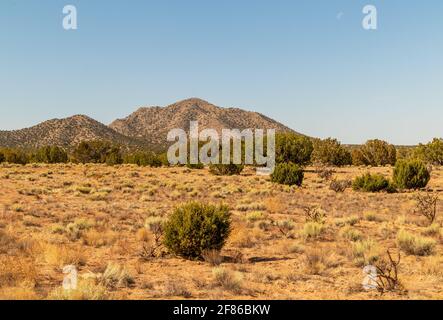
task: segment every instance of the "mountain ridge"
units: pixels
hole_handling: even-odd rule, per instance
[[[124,118],[113,121],[108,126],[86,115],[77,114],[66,118],[47,120],[28,128],[8,131],[0,131],[0,147],[35,148],[48,145],[55,145],[68,148],[76,145],[82,141],[93,140],[105,140],[135,148],[147,148],[155,150],[164,150],[167,146],[166,138],[169,131],[175,128],[180,128],[188,131],[190,122],[199,121],[199,129],[213,128],[220,132],[224,129],[274,129],[278,132],[287,131],[297,133],[284,125],[262,114],[237,108],[222,108],[198,98],[189,98],[164,107],[157,106],[147,107],[140,107],[135,111]]]

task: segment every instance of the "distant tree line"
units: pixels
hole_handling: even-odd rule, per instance
[[[140,166],[149,166],[158,167],[167,164],[166,154],[159,154],[149,151],[130,151],[126,150],[120,146],[106,141],[83,141],[74,148],[70,150],[56,146],[46,146],[32,150],[28,150],[16,148],[0,148],[0,162],[5,162],[14,164],[43,163],[51,164],[60,163],[92,163],[113,165],[124,164],[136,164]]]
[[[334,166],[338,167],[350,165],[361,166],[378,166],[395,165],[398,159],[416,159],[428,164],[443,165],[443,139],[436,138],[431,142],[414,147],[398,147],[381,140],[370,140],[360,146],[344,146],[337,139],[329,138],[323,140],[310,138],[291,133],[282,133],[276,135],[276,163],[290,163],[302,167],[308,165]],[[16,164],[41,163],[98,163],[111,165],[126,164],[135,164],[141,166],[159,167],[168,165],[166,153],[156,153],[144,150],[129,150],[113,143],[105,141],[83,141],[74,148],[69,150],[58,146],[47,146],[31,150],[12,148],[0,148],[0,162],[6,162]],[[189,165],[190,168],[203,168],[199,165]]]

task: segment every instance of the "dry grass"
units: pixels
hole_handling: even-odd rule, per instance
[[[240,177],[216,177],[203,170],[188,170],[184,168],[141,168],[129,165],[115,166],[69,164],[28,166],[0,165],[0,181],[3,186],[0,196],[0,299],[172,299],[181,298],[204,299],[218,298],[237,299],[372,299],[380,297],[377,293],[361,290],[362,266],[380,261],[388,249],[399,249],[402,255],[399,276],[408,291],[407,296],[390,293],[383,295],[383,299],[442,299],[443,285],[443,240],[441,215],[437,214],[432,226],[416,213],[415,192],[370,194],[356,192],[350,189],[337,193],[329,188],[329,182],[320,180],[314,170],[307,171],[302,189],[271,184],[268,177],[256,176],[252,168],[247,168]],[[205,252],[203,261],[188,261],[168,255],[156,242],[158,233],[175,206],[190,200],[227,204],[232,210],[232,232],[222,252]],[[62,289],[62,267],[73,264],[77,267],[79,275],[79,289],[68,292]],[[442,211],[443,185],[443,170],[435,167],[429,186],[439,198],[437,208]],[[351,180],[369,169],[352,167],[338,169],[333,177],[339,180]],[[303,208],[315,206],[323,209],[325,218],[318,221],[307,221]],[[393,168],[370,168],[371,172],[390,176]],[[145,257],[143,249],[155,248],[155,253]]]

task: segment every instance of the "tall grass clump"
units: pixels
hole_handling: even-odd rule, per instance
[[[436,243],[433,239],[425,238],[411,234],[404,230],[400,230],[397,236],[397,242],[399,247],[408,254],[412,255],[421,256],[428,256],[432,254],[436,245]]]

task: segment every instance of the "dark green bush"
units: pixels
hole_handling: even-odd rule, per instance
[[[379,174],[373,174],[367,173],[363,175],[356,178],[355,179],[352,184],[353,189],[357,191],[372,192],[388,191],[391,192],[393,191],[392,187],[389,181],[383,175]]]
[[[304,175],[303,169],[299,165],[291,163],[281,163],[277,164],[271,176],[271,181],[277,183],[291,186],[294,185],[301,186],[303,181]]]
[[[217,206],[203,204],[195,202],[192,202],[176,208],[174,212],[164,226],[164,244],[168,250],[172,253],[186,258],[195,259],[201,258],[203,250],[220,250],[224,245],[231,231],[231,216],[228,207],[223,205]]]
[[[73,154],[73,159],[75,162],[86,163],[106,163],[112,165],[121,164],[123,161],[120,148],[106,141],[83,141],[74,149]]]
[[[244,167],[243,165],[229,164],[212,164],[208,167],[211,174],[222,176],[223,175],[238,175],[243,171]]]
[[[47,163],[51,164],[60,163],[64,163],[68,162],[68,155],[66,151],[64,149],[57,146],[46,146],[38,149],[35,153],[32,159],[36,162]]]
[[[310,138],[291,133],[282,133],[276,135],[276,144],[275,148],[276,156],[276,162],[278,163],[291,162],[296,164],[303,165],[310,163],[313,150],[313,144]]]
[[[24,165],[30,162],[30,155],[24,151],[19,149],[14,149],[6,148],[8,149],[3,149],[2,152],[4,158],[4,162],[7,162],[13,164],[19,164]]]
[[[188,163],[186,166],[188,167],[186,168],[193,169],[204,169],[204,164],[201,163],[195,164]]]
[[[313,144],[314,148],[312,155],[312,162],[324,165],[341,166],[348,165],[352,164],[352,159],[351,154],[346,148],[342,146],[338,140],[330,138],[324,140],[316,139]]]
[[[152,152],[147,152],[139,151],[134,153],[126,155],[124,158],[124,163],[133,164],[140,166],[161,167],[162,165],[162,161],[160,157],[154,153]]]
[[[418,160],[399,160],[394,169],[393,180],[396,186],[402,189],[418,189],[426,187],[430,179],[430,174],[426,166],[422,161]]]
[[[396,150],[395,146],[383,141],[375,139],[376,140],[369,140],[362,146],[358,149],[352,152],[352,159],[354,165],[364,165],[377,166],[394,165],[396,162]]]
[[[443,165],[443,139],[435,138],[434,137],[433,141],[425,145],[421,144],[415,149],[413,153],[413,157],[424,161],[431,164],[438,165]]]
[[[4,162],[5,160],[5,156],[2,150],[0,150],[0,163]]]

